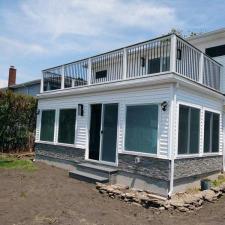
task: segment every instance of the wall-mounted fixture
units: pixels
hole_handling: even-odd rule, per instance
[[[182,54],[182,50],[178,48],[177,51],[177,59],[180,60],[181,60]]]
[[[143,57],[141,57],[141,67],[145,67],[146,63],[146,59]]]
[[[78,114],[79,116],[83,116],[84,112],[84,109],[83,104],[78,104]]]
[[[37,109],[36,114],[37,115],[41,114],[40,113],[40,109]]]
[[[140,157],[136,156],[138,157],[135,157],[135,164],[141,163],[139,162],[141,161]]]
[[[168,107],[168,103],[169,102],[165,101],[161,103],[161,109],[164,111],[166,111]]]

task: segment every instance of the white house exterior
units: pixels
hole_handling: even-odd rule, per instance
[[[198,185],[202,178],[215,175],[223,170],[224,116],[224,94],[225,87],[223,67],[225,60],[216,58],[215,60],[204,54],[204,47],[208,45],[204,35],[186,41],[173,34],[106,53],[86,59],[49,69],[43,71],[41,93],[38,97],[38,109],[36,137],[36,159],[71,164],[78,168],[73,172],[77,177],[88,176],[87,171],[80,171],[81,163],[88,162],[89,168],[89,173],[96,171],[96,165],[104,165],[105,170],[112,169],[114,174],[107,178],[112,182],[126,184],[139,188],[148,189],[155,193],[163,195],[170,195],[194,185]],[[213,46],[221,45],[215,40]]]

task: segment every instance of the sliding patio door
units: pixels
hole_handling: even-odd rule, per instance
[[[89,159],[107,162],[114,163],[116,162],[116,156],[117,136],[117,132],[118,110],[118,104],[94,104],[96,105],[91,105],[91,114],[89,144]]]

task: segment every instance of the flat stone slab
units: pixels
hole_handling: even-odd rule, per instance
[[[101,176],[86,172],[75,170],[69,172],[69,177],[84,181],[91,183],[95,183],[98,182],[102,183],[106,183],[110,180],[109,179]]]
[[[90,163],[80,163],[82,164],[78,164],[77,167],[78,168],[82,168],[90,170],[90,171],[93,170],[105,173],[112,174],[116,173],[118,171],[117,169],[105,166],[92,164]]]

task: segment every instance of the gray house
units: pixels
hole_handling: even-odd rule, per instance
[[[14,92],[14,93],[18,93],[28,95],[35,97],[38,95],[36,94],[40,94],[40,89],[41,79],[38,79],[22,83],[18,84],[16,84],[16,70],[12,65],[9,69],[8,83],[8,87],[0,89],[1,90],[10,90]]]
[[[37,117],[36,140],[36,159],[55,163],[74,165],[74,169],[69,173],[71,177],[91,181],[112,182],[148,190],[163,195],[169,195],[200,184],[202,178],[214,176],[224,169],[224,130],[225,74],[223,69],[225,53],[225,30],[220,30],[186,40],[174,34],[164,36],[95,56],[44,70],[41,85],[41,92],[38,96],[38,105],[39,113]],[[210,53],[211,57],[205,53]]]

